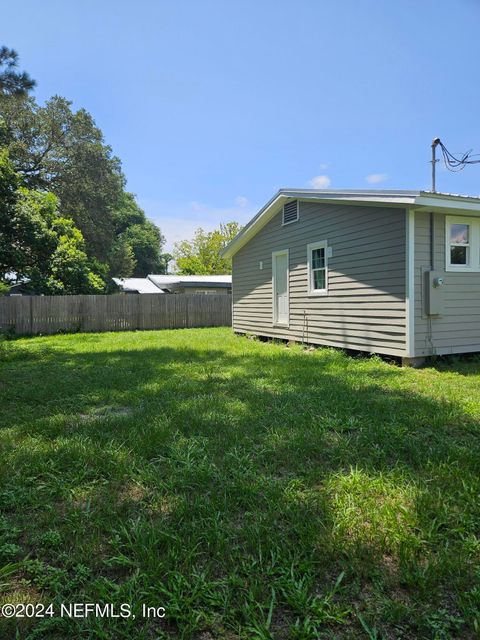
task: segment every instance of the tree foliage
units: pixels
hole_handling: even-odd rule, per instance
[[[36,84],[34,80],[25,72],[21,72],[17,70],[18,64],[18,54],[14,49],[10,49],[5,46],[0,46],[0,94],[7,96],[18,96],[27,94]]]
[[[164,257],[161,253],[161,248],[164,242],[164,238],[156,225],[146,219],[142,224],[135,224],[130,226],[121,234],[120,238],[127,242],[132,249],[136,264],[132,275],[140,277],[154,273],[166,273]]]
[[[145,213],[136,202],[134,194],[124,191],[122,194],[120,201],[113,213],[113,221],[116,235],[120,235],[133,225],[141,225],[145,223],[146,219]]]
[[[8,151],[16,169],[22,177],[24,185],[32,189],[49,190],[59,197],[62,216],[73,219],[84,236],[89,255],[105,261],[114,240],[114,212],[121,204],[125,179],[122,172],[119,159],[114,156],[110,147],[104,143],[103,136],[90,115],[83,109],[73,113],[69,100],[56,96],[46,102],[45,106],[38,106],[33,98],[18,98],[2,99],[0,105],[6,129]]]
[[[55,95],[42,106],[38,105],[34,98],[21,94],[0,94],[0,147],[5,147],[25,187],[33,190],[50,191],[58,197],[60,216],[73,220],[82,233],[87,254],[104,265],[105,271],[113,276],[146,275],[150,272],[164,269],[165,261],[162,257],[163,237],[159,229],[146,216],[135,200],[134,195],[125,191],[125,180],[120,161],[113,153],[90,114],[84,108],[74,112],[70,100]]]
[[[103,291],[104,283],[99,274],[94,271],[93,266],[85,251],[85,244],[81,231],[75,227],[73,220],[61,217],[56,196],[51,193],[19,187],[20,179],[16,173],[6,151],[2,150],[0,154],[0,272],[3,277],[13,272],[19,280],[26,279],[25,287],[39,293],[93,293]]]
[[[240,230],[240,225],[236,222],[229,222],[225,224],[221,224],[219,228],[208,233],[199,227],[196,231],[193,240],[176,243],[173,256],[180,274],[203,275],[218,275],[231,273],[231,261],[222,257],[220,253]]]
[[[110,273],[111,277],[116,277],[125,278],[131,276],[134,272],[137,262],[132,247],[126,239],[118,237],[111,250],[109,257]]]

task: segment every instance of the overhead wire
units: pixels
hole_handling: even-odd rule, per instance
[[[438,143],[441,149],[445,165],[447,169],[453,172],[457,172],[463,170],[467,165],[474,164],[480,164],[480,159],[474,159],[480,156],[480,154],[472,154],[472,149],[464,153],[459,157],[450,152],[443,143],[439,139]]]

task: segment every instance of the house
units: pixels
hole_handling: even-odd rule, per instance
[[[182,293],[205,294],[230,294],[232,289],[232,279],[231,275],[210,275],[206,276],[188,275],[156,275],[152,274],[144,278],[126,278],[128,279],[112,278],[124,293]]]
[[[164,293],[163,290],[159,289],[156,285],[147,278],[113,278],[113,280],[123,293],[129,293],[140,294],[155,293]]]
[[[166,292],[175,293],[217,294],[230,294],[232,290],[232,275],[149,275],[148,278],[158,287]]]
[[[281,189],[224,249],[223,255],[233,259],[233,328],[236,332],[397,356],[407,364],[420,364],[425,356],[480,351],[480,198],[422,191],[342,191]]]

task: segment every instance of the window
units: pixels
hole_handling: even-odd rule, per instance
[[[463,218],[451,216],[446,216],[446,271],[480,271],[480,219],[472,218]]]
[[[308,291],[309,295],[326,295],[328,288],[328,250],[327,241],[312,243],[307,246],[308,281]]]
[[[469,255],[470,251],[469,240],[469,235],[470,225],[454,223],[455,224],[450,224],[450,265],[469,265]]]
[[[299,209],[297,200],[293,200],[293,201],[286,203],[283,208],[283,213],[282,224],[284,225],[289,224],[298,220],[299,216]]]

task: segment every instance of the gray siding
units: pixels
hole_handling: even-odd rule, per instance
[[[405,260],[406,214],[404,209],[335,205],[320,203],[300,202],[300,221],[282,227],[281,211],[243,247],[233,257],[233,326],[235,331],[288,339],[302,340],[306,342],[395,355],[405,355],[405,297],[406,267]],[[290,322],[288,328],[273,327],[272,296],[272,252],[289,248],[289,286]],[[329,260],[329,294],[324,297],[309,297],[307,290],[307,244],[326,239],[334,254]],[[263,261],[263,269],[259,269],[259,261]]]
[[[420,356],[425,355],[473,352],[480,351],[480,273],[454,273],[445,271],[445,214],[434,213],[434,270],[441,272],[444,278],[443,294],[444,298],[444,313],[439,317],[426,318],[424,311],[424,271],[430,269],[430,214],[416,212],[415,218],[415,355]]]

